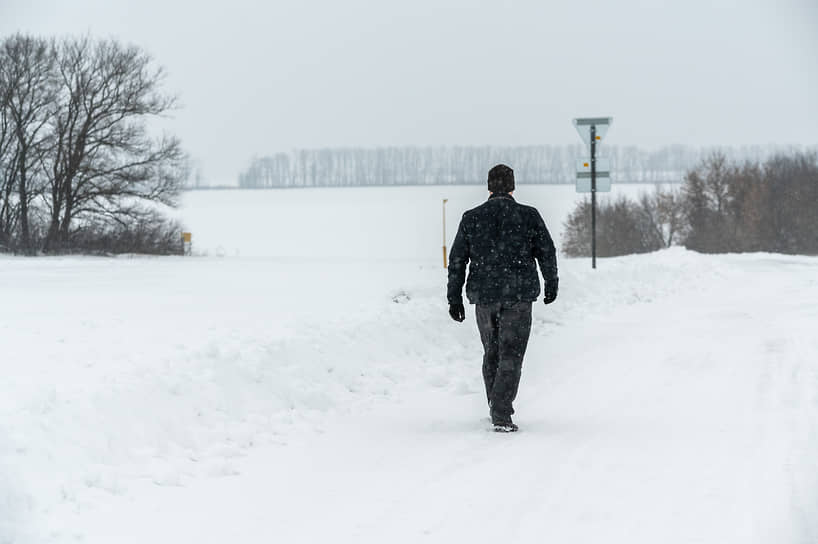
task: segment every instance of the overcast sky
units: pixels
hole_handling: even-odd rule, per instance
[[[168,70],[167,89],[180,96],[182,107],[167,125],[201,163],[208,183],[232,183],[251,157],[295,148],[318,147],[449,144],[558,144],[579,142],[570,119],[579,116],[614,116],[608,142],[653,147],[670,143],[706,144],[818,144],[818,0],[686,0],[682,1],[592,0],[577,1],[369,0],[229,0],[0,0],[0,32],[4,35],[18,30],[42,35],[91,33],[142,45]]]

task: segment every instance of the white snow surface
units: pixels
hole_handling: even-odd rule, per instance
[[[461,212],[485,196],[471,187],[198,193],[186,199],[184,212],[200,256],[185,258],[0,258],[0,543],[450,542],[487,543],[817,543],[818,531],[818,258],[761,254],[705,256],[679,249],[599,261],[595,272],[587,259],[560,259],[560,297],[552,306],[535,303],[533,328],[516,408],[519,434],[490,433],[480,369],[482,353],[471,306],[462,325],[449,320],[445,299],[445,271],[440,263],[440,196],[450,193],[450,240]],[[520,189],[517,196],[540,207],[555,232],[576,196]]]

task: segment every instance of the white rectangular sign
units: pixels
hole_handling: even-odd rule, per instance
[[[606,157],[597,157],[596,162],[596,172],[598,177],[603,173],[609,176],[610,170],[610,159]],[[576,170],[578,178],[583,174],[587,173],[590,177],[591,169],[591,164],[590,159],[577,159],[576,164]]]
[[[611,192],[611,178],[607,175],[601,177],[598,175],[596,179],[596,192]],[[581,193],[591,193],[591,180],[589,174],[589,177],[576,180],[576,192]]]

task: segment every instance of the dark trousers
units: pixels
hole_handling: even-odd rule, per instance
[[[521,368],[531,329],[532,315],[532,302],[503,302],[497,303],[476,305],[476,318],[484,350],[483,374],[488,400],[491,406],[491,413],[493,422],[508,421],[514,412],[512,404],[516,397],[521,374]]]

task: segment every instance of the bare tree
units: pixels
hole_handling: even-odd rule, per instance
[[[765,250],[791,254],[795,253],[818,254],[818,216],[815,209],[818,204],[818,157],[814,154],[805,154],[799,153],[788,156],[778,155],[765,162],[763,170],[763,181],[766,186],[765,197],[766,219],[766,238],[768,245]]]
[[[696,168],[687,173],[682,195],[688,229],[685,244],[690,249],[705,252],[729,252],[736,225],[731,225],[730,204],[730,183],[734,171],[728,164],[724,154],[716,152],[712,154]]]
[[[52,116],[55,99],[54,70],[55,60],[53,43],[47,40],[18,34],[2,41],[2,61],[0,65],[0,88],[4,89],[4,103],[8,118],[10,132],[14,139],[15,148],[13,161],[16,180],[15,179],[17,215],[20,227],[21,246],[25,252],[33,252],[29,215],[29,207],[39,190],[37,175],[50,135],[46,127]],[[3,201],[8,204],[11,195]]]
[[[715,152],[706,160],[704,177],[705,195],[709,202],[709,207],[719,214],[723,213],[727,207],[729,191],[729,183],[730,169],[727,163],[727,158],[725,154],[721,152]]]
[[[772,225],[770,210],[767,204],[770,200],[769,185],[764,180],[764,174],[760,165],[755,162],[748,162],[733,170],[730,186],[730,203],[727,211],[733,219],[735,225],[733,249],[737,251],[760,251],[764,248],[771,248],[773,243],[769,226]]]
[[[173,206],[188,172],[187,159],[176,137],[151,137],[147,121],[173,109],[176,99],[160,91],[164,73],[143,50],[111,40],[69,39],[57,41],[16,34],[0,41],[0,249],[34,252],[39,246],[48,251],[72,249],[70,237],[83,231],[76,239],[87,247],[101,247],[105,240],[115,241],[118,247],[162,249],[178,226],[162,218],[159,205]]]
[[[658,220],[662,231],[662,237],[666,247],[671,247],[676,241],[678,236],[684,233],[685,229],[684,207],[681,192],[673,187],[659,189],[655,196],[655,205],[657,209]]]
[[[187,173],[187,162],[178,140],[172,137],[150,138],[147,129],[147,119],[163,115],[175,106],[175,98],[164,94],[160,88],[164,78],[163,69],[153,67],[151,56],[135,46],[125,46],[113,40],[95,41],[84,38],[62,41],[58,53],[58,68],[60,92],[57,110],[52,127],[54,148],[49,158],[50,198],[48,202],[50,222],[45,243],[45,250],[58,249],[67,243],[77,220],[102,217],[119,224],[145,219],[154,210],[147,203],[174,204]]]
[[[680,191],[671,187],[667,188],[657,185],[654,192],[650,194],[646,193],[639,198],[639,208],[644,220],[643,224],[649,227],[653,236],[661,240],[664,247],[671,247],[684,227],[684,210]]]
[[[0,249],[8,249],[11,244],[11,237],[16,225],[17,213],[18,208],[12,200],[15,192],[17,174],[17,155],[14,135],[12,129],[10,108],[8,104],[10,92],[6,81],[0,71]],[[0,66],[4,65],[5,49],[0,47]]]

